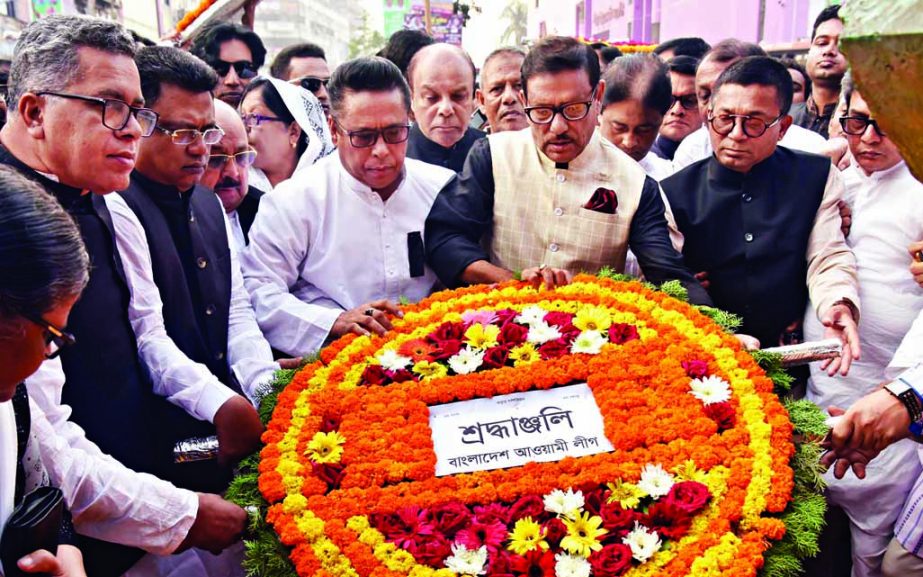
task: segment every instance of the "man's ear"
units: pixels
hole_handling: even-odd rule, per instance
[[[42,97],[30,92],[27,92],[21,96],[17,105],[17,111],[29,135],[37,139],[44,139],[45,106],[48,102]]]
[[[335,147],[339,145],[339,134],[332,114],[328,114],[327,119],[328,125],[331,135],[332,142]]]
[[[780,125],[781,129],[780,130],[779,140],[782,139],[793,122],[793,119],[791,115],[786,114],[780,121]]]

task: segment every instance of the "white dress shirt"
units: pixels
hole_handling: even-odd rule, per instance
[[[247,241],[241,226],[239,216],[236,210],[226,213],[229,225],[229,231],[230,248],[237,253],[238,257],[242,250],[246,247]]]
[[[167,335],[163,320],[160,293],[154,281],[149,247],[144,229],[121,195],[111,194],[104,197],[112,217],[119,252],[131,294],[129,317],[138,342],[139,355],[152,376],[154,392],[201,420],[212,421],[220,406],[235,394],[202,364],[191,361]],[[227,360],[243,391],[252,402],[257,402],[261,386],[269,383],[280,366],[272,360],[272,352],[257,324],[241,274],[236,249],[230,251],[231,265],[231,295],[229,315]],[[230,246],[234,246],[228,222],[225,217],[226,232]],[[216,195],[215,202],[221,204]]]
[[[133,471],[100,450],[98,446],[87,439],[82,428],[68,420],[72,409],[61,403],[61,392],[66,378],[59,358],[44,362],[36,373],[25,380],[29,391],[32,433],[37,440],[42,461],[46,468],[52,485],[61,488],[79,533],[102,540],[140,548],[151,553],[164,555],[172,553],[187,535],[198,513],[198,497],[191,491],[181,489],[152,475]]]
[[[673,161],[673,167],[676,172],[700,160],[710,157],[713,152],[708,127],[704,125],[683,139],[676,151]],[[817,154],[822,154],[827,141],[821,135],[793,124],[786,132],[783,138],[779,141],[779,145],[790,149]]]
[[[854,199],[852,227],[847,241],[856,256],[859,284],[859,297],[863,305],[859,326],[861,358],[853,361],[848,375],[831,377],[812,364],[807,397],[824,409],[834,405],[845,409],[887,380],[886,371],[917,316],[923,309],[923,289],[916,284],[909,272],[911,257],[907,249],[909,244],[923,237],[923,185],[914,179],[904,162],[890,169],[867,175],[855,164],[843,171],[843,180],[849,196]],[[888,447],[867,466],[865,479],[859,480],[851,473],[838,480],[826,473],[828,499],[845,510],[850,519],[852,535],[853,574],[860,577],[878,575],[882,554],[896,528],[900,528],[901,509],[911,488],[923,469],[917,456],[917,446],[912,440],[903,440]],[[816,340],[823,335],[823,327],[810,309],[805,319],[804,331],[806,340]]]
[[[670,176],[674,173],[673,167],[673,163],[669,160],[660,157],[650,151],[639,163],[648,175],[658,182]]]
[[[411,159],[405,159],[403,181],[387,201],[344,169],[337,154],[331,154],[276,187],[272,193],[264,196],[249,235],[249,244],[240,256],[246,285],[251,294],[258,321],[269,341],[275,348],[293,355],[302,355],[321,348],[339,314],[370,301],[386,299],[396,303],[402,297],[416,302],[430,293],[437,281],[435,274],[426,266],[423,276],[411,277],[408,246],[410,233],[423,234],[425,221],[436,195],[455,173],[446,169]]]

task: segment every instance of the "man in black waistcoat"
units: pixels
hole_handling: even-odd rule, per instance
[[[791,79],[783,65],[767,57],[756,56],[742,59],[723,72],[715,84],[707,119],[714,155],[692,165],[661,182],[685,241],[683,253],[688,268],[708,274],[708,291],[716,306],[744,317],[742,331],[759,339],[763,346],[776,346],[788,326],[803,316],[809,295],[829,337],[837,337],[844,341],[843,356],[826,367],[832,373],[839,369],[845,375],[852,358],[859,358],[857,326],[859,308],[855,259],[843,237],[837,204],[843,189],[838,172],[827,158],[776,147],[792,121],[788,113],[792,97]]]
[[[73,216],[79,227],[92,262],[89,284],[71,314],[68,328],[77,338],[76,344],[61,352],[62,375],[50,381],[30,383],[38,404],[71,443],[78,442],[61,401],[70,406],[72,419],[98,447],[131,468],[167,479],[183,477],[182,465],[173,464],[172,447],[177,440],[202,432],[202,423],[154,393],[147,370],[139,358],[138,345],[128,313],[133,296],[128,287],[109,212],[101,195],[127,186],[141,137],[152,132],[157,114],[144,108],[138,73],[133,60],[135,42],[124,28],[112,22],[73,16],[43,18],[27,26],[17,44],[10,80],[10,120],[0,133],[0,163],[14,167],[43,185]],[[118,525],[120,543],[149,548],[139,527],[172,531],[160,551],[170,552],[193,546],[219,552],[239,537],[246,521],[246,512],[212,494],[192,495],[177,488],[169,503],[137,500],[130,515],[110,519],[101,512],[84,523]],[[81,542],[89,575],[120,575],[144,552],[110,547],[103,542]],[[146,495],[129,491],[147,484],[146,476],[136,475],[134,479],[114,478],[97,487],[74,487],[74,491]],[[177,515],[174,503],[189,503]],[[87,459],[101,457],[88,451]],[[179,423],[177,430],[164,424]]]
[[[442,43],[437,43],[423,48],[416,53],[409,64],[406,74],[412,97],[411,104],[414,123],[408,140],[407,157],[451,169],[456,172],[461,172],[469,151],[475,142],[486,136],[482,131],[469,127],[468,122],[474,110],[475,67],[469,55],[459,47]]]

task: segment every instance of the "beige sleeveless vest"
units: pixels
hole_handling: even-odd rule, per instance
[[[495,189],[492,237],[487,241],[492,264],[514,271],[541,265],[565,269],[573,273],[598,271],[604,265],[622,272],[625,265],[631,219],[637,209],[646,174],[638,164],[595,131],[585,150],[564,169],[555,169],[555,164],[536,148],[530,129],[506,132],[489,135]],[[599,187],[616,191],[618,205],[616,214],[606,214],[583,208]]]

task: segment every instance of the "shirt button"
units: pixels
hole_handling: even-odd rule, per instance
[[[748,203],[752,201],[752,196],[746,193],[745,192],[742,196],[742,198],[743,202]]]
[[[199,257],[196,261],[197,266],[201,269],[205,269],[207,266],[207,259],[203,257]]]
[[[224,359],[225,355],[223,352],[219,352],[215,354],[215,358],[218,360],[220,360]]]
[[[747,242],[752,242],[754,238],[754,235],[751,233],[746,233],[744,236],[744,240]]]
[[[194,223],[196,219],[195,220],[195,215],[191,212],[189,213],[189,217],[188,219],[190,223]]]
[[[562,216],[564,213],[564,209],[560,207],[558,207],[554,209],[554,215],[557,216]]]
[[[205,310],[205,314],[208,316],[213,316],[216,311],[216,307],[213,305],[208,305]]]
[[[555,243],[551,243],[549,246],[549,250],[552,252],[557,252],[559,249],[559,245],[558,245]]]
[[[561,174],[557,174],[556,177],[557,182],[561,183],[565,182],[566,178],[565,175]]]

